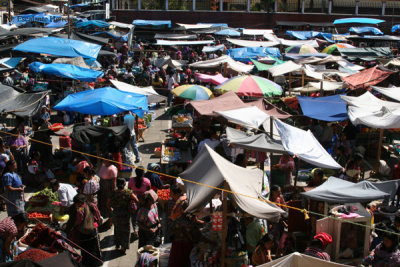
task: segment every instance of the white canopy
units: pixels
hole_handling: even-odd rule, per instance
[[[264,33],[264,38],[271,41],[278,42],[281,44],[285,46],[290,46],[307,45],[316,48],[320,46],[316,40],[288,40],[280,38],[279,38],[275,35],[272,33],[266,33],[265,35]]]
[[[295,252],[293,253],[277,259],[268,263],[261,265],[257,266],[260,267],[306,267],[304,266],[311,267],[345,267],[349,265],[343,265],[338,263],[326,261],[321,259],[309,256],[304,254],[300,254],[299,252]]]
[[[110,24],[117,27],[121,28],[125,28],[130,29],[134,27],[134,25],[130,24],[123,23],[114,21],[110,22],[107,22]]]
[[[287,61],[287,62],[280,64],[269,69],[268,70],[272,75],[274,77],[279,76],[295,71],[301,70],[302,66],[293,62],[294,61]]]
[[[269,47],[277,45],[279,45],[279,43],[278,42],[270,41],[257,41],[245,40],[233,39],[227,38],[227,42],[228,41],[233,44],[240,46],[247,47]]]
[[[209,40],[191,41],[187,40],[183,41],[171,40],[157,40],[156,46],[157,45],[173,46],[190,45],[198,45],[213,44],[214,42],[215,41]]]
[[[157,102],[165,100],[165,97],[160,95],[156,92],[152,86],[144,87],[139,87],[115,80],[110,80],[112,83],[118,90],[127,92],[136,93],[149,96],[148,97],[148,102]]]
[[[270,220],[274,222],[279,221],[280,215],[285,212],[275,205],[262,200],[261,193],[262,187],[263,171],[259,169],[249,169],[238,166],[227,160],[221,156],[206,144],[197,155],[190,166],[180,175],[184,182],[188,199],[188,206],[186,211],[193,212],[201,210],[207,203],[218,191],[216,188],[223,188],[224,180],[228,185],[230,190],[236,193],[231,195],[233,199],[242,210],[251,215],[258,218]]]
[[[343,169],[328,153],[321,145],[310,131],[305,131],[290,125],[284,123],[278,119],[274,119],[274,123],[280,135],[285,150],[295,155],[300,159],[304,161],[314,165],[322,168],[335,169]]]
[[[387,101],[382,100],[376,97],[368,91],[362,95],[357,97],[351,96],[344,96],[346,95],[341,96],[342,99],[347,102],[348,105],[351,106],[370,108],[374,107],[374,108],[379,110],[383,107],[391,108],[396,109],[400,109],[400,103],[393,102]]]
[[[351,121],[355,125],[365,125],[372,128],[385,129],[400,128],[400,109],[389,108],[384,106],[380,108],[378,107],[369,107],[365,106],[363,107],[350,106],[348,109],[348,115]]]
[[[305,65],[304,68],[303,67],[306,76],[311,77],[318,80],[322,80],[324,79],[323,77],[323,73],[319,72],[316,71],[315,68],[311,67],[311,65]]]
[[[230,57],[227,55],[225,55],[218,58],[204,61],[199,61],[191,64],[188,66],[195,68],[218,68],[222,65],[223,66],[226,62],[227,64],[229,69],[231,69],[239,73],[247,73],[251,71],[253,69],[254,65],[249,65],[238,62],[234,60]]]
[[[262,35],[270,33],[273,33],[273,30],[271,29],[243,29],[243,35]]]
[[[313,92],[320,91],[321,87],[321,82],[309,82],[306,86],[302,87],[294,88],[293,91],[302,92]],[[327,91],[332,91],[340,89],[342,89],[344,84],[343,82],[337,82],[327,81],[323,81],[322,84],[322,90]]]
[[[250,126],[250,127],[258,129],[258,128],[265,120],[269,119],[269,115],[268,115],[255,106],[251,106],[251,107],[242,108],[225,111],[216,111],[214,112],[222,116],[228,120],[241,125],[244,126]]]
[[[178,25],[182,27],[183,27],[188,30],[201,29],[207,29],[212,27],[212,24],[189,24],[177,23],[177,25]]]
[[[365,69],[364,67],[350,62],[344,59],[342,59],[336,62],[342,67],[346,69],[348,69],[354,71],[359,71]]]
[[[372,86],[372,90],[373,89],[378,92],[388,97],[397,101],[400,101],[400,87],[393,87],[387,88],[375,86]]]

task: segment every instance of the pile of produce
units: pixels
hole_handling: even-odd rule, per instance
[[[28,214],[28,218],[31,219],[46,219],[50,218],[50,214],[52,213],[49,212],[44,211],[40,212],[29,212]]]
[[[159,189],[161,190],[157,190],[157,194],[159,199],[162,200],[167,200],[165,201],[169,200],[170,196],[170,189]]]
[[[28,259],[37,262],[54,256],[58,254],[54,253],[50,253],[45,251],[41,249],[30,249],[22,253],[15,258],[15,260],[23,260]]]
[[[44,224],[40,223],[34,228],[33,228],[31,232],[23,238],[22,238],[21,242],[32,247],[37,248],[46,247],[50,247],[55,239],[57,235],[57,233],[53,230],[44,225]]]
[[[46,188],[34,194],[33,197],[37,197],[39,196],[44,197],[42,196],[48,197],[48,199],[51,203],[54,202],[58,202],[59,200],[57,192],[53,192],[52,189],[48,188]]]

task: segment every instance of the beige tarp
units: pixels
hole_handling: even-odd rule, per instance
[[[258,266],[261,267],[344,267],[349,265],[338,264],[340,263],[338,263],[325,261],[320,259],[296,252],[280,258],[268,263],[261,265]]]
[[[55,59],[52,63],[65,64],[69,64],[77,66],[84,68],[90,68],[86,63],[82,57],[76,57],[74,58],[59,58]]]

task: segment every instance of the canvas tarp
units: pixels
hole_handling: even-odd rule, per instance
[[[176,24],[186,29],[187,30],[204,29],[208,29],[212,27],[212,24],[188,24],[178,23]]]
[[[222,43],[221,45],[213,46],[204,46],[202,50],[203,53],[207,53],[219,51],[224,51],[225,47]]]
[[[170,34],[156,33],[154,37],[156,39],[167,39],[178,40],[193,39],[197,39],[197,36],[194,34]]]
[[[267,34],[264,34],[264,38],[270,41],[277,42],[285,46],[291,46],[306,45],[316,48],[320,46],[316,40],[288,40],[280,38],[279,38],[273,34],[269,33],[265,33]]]
[[[313,57],[299,58],[295,60],[296,63],[301,64],[314,64],[316,65],[329,63],[334,62],[339,62],[337,61],[344,59],[340,56],[335,56],[329,55],[327,56],[322,58],[320,57]]]
[[[148,102],[150,103],[154,103],[164,101],[166,97],[160,95],[156,92],[152,86],[144,87],[139,87],[126,83],[115,80],[110,80],[111,83],[119,90],[132,93],[142,94],[147,96],[148,98]]]
[[[201,45],[212,44],[215,42],[211,40],[189,41],[191,40],[178,41],[180,40],[161,40],[157,39],[156,45],[173,46],[193,45]]]
[[[281,138],[285,150],[292,154],[297,156],[301,160],[322,168],[333,169],[343,169],[328,153],[322,146],[314,136],[311,131],[305,131],[295,127],[282,122],[278,119],[274,119],[274,123]]]
[[[228,49],[225,53],[233,59],[238,61],[249,62],[251,58],[252,59],[256,59],[259,57],[271,56],[275,57],[280,58],[281,56],[279,49],[274,47],[242,47],[244,48],[240,48]]]
[[[134,112],[140,116],[143,116],[144,112],[148,110],[148,105],[147,96],[140,94],[124,92],[111,87],[105,87],[97,89],[84,91],[76,93],[70,94],[55,106],[54,109],[64,111],[78,112],[82,114],[99,115],[114,115],[126,111],[130,111]]]
[[[261,191],[262,187],[263,171],[258,169],[249,169],[240,167],[225,159],[207,145],[205,145],[197,155],[190,166],[184,172],[179,175],[184,180],[188,202],[187,212],[193,212],[200,211],[214,196],[219,191],[214,188],[222,188],[225,181],[230,190],[239,194],[231,194],[232,198],[243,211],[257,218],[266,219],[273,222],[278,222],[284,211],[275,205],[261,200]]]
[[[272,34],[273,32],[273,30],[271,29],[243,29],[243,35],[260,35],[269,34],[267,33]]]
[[[293,91],[298,92],[306,93],[315,92],[319,92],[321,89],[322,88],[323,91],[333,91],[341,89],[343,89],[344,83],[342,82],[322,81],[322,86],[321,86],[321,82],[311,82],[307,83],[307,85],[303,87],[294,88]]]
[[[265,71],[277,65],[278,65],[278,64],[268,65],[269,64],[260,63],[260,62],[253,59],[251,59],[251,61],[255,67],[256,67],[258,71]]]
[[[400,101],[400,87],[391,87],[387,88],[375,86],[372,86],[372,90],[373,89],[378,92],[388,97],[397,101]]]
[[[310,199],[332,203],[353,203],[357,202],[364,203],[369,202],[374,200],[383,199],[390,196],[390,194],[380,190],[370,182],[364,181],[358,183],[354,183],[335,177],[331,177],[321,185],[307,192],[301,194],[305,197]]]
[[[385,67],[392,66],[394,66],[399,67],[400,65],[400,60],[396,58],[392,59],[391,59],[384,64]],[[383,59],[382,61],[384,61]]]
[[[76,125],[78,126],[74,126],[73,130],[70,136],[73,139],[81,143],[91,144],[102,143],[105,139],[111,135],[115,136],[122,140],[127,137],[129,138],[130,136],[129,128],[125,125],[112,127],[94,126],[82,126]]]
[[[267,263],[257,266],[260,267],[303,267],[307,266],[320,267],[348,267],[348,265],[346,265],[340,264],[335,262],[327,261],[321,259],[296,252],[293,253],[288,255],[287,255]]]
[[[241,73],[246,73],[250,72],[253,68],[254,66],[241,63],[234,60],[230,57],[226,55],[225,55],[218,58],[209,60],[196,62],[189,65],[191,67],[195,69],[207,69],[220,68],[220,67],[225,65],[226,62],[228,69],[230,69],[236,72]]]
[[[104,21],[98,20],[89,20],[87,21],[77,22],[75,27],[78,28],[90,29],[101,28],[109,28],[110,24]]]
[[[21,63],[21,61],[25,59],[26,58],[18,57],[8,57],[0,59],[0,71],[14,69],[17,65]]]
[[[222,111],[215,111],[217,114],[222,116],[227,119],[227,120],[238,124],[247,127],[258,129],[258,128],[265,120],[269,119],[270,116],[263,112],[258,108],[254,106],[250,106],[248,107],[235,109]]]
[[[103,77],[104,73],[102,71],[98,71],[69,64],[51,63],[53,64],[44,64],[38,61],[29,64],[29,69],[36,73],[41,73],[49,75],[82,81],[87,82],[96,82],[98,78]]]
[[[166,27],[171,28],[171,24],[172,24],[170,20],[147,20],[135,19],[132,24],[136,26],[145,27]]]
[[[383,107],[391,108],[396,109],[400,109],[400,103],[393,102],[389,101],[385,101],[378,98],[368,91],[363,94],[362,95],[357,97],[353,96],[348,96],[342,95],[341,97],[347,104],[349,106],[378,108],[379,109]]]
[[[352,17],[354,18],[349,18],[337,19],[332,23],[335,24],[353,24],[357,23],[362,24],[377,24],[385,22],[385,20],[376,19],[370,18],[366,18]]]
[[[297,98],[301,107],[304,116],[311,118],[324,121],[340,121],[348,119],[347,111],[346,106],[346,102],[340,98],[340,95],[331,95],[333,96],[317,97],[297,96]]]
[[[231,144],[246,149],[264,152],[277,153],[285,153],[285,150],[281,142],[281,141],[271,139],[267,134],[263,133],[253,135],[249,135],[242,131],[227,127],[226,130],[227,138]]]
[[[287,62],[280,64],[269,69],[268,68],[268,72],[270,72],[273,77],[279,76],[292,72],[301,70],[302,66],[293,62],[294,61],[287,61]]]
[[[76,57],[74,58],[57,58],[51,63],[65,64],[69,64],[77,66],[83,68],[89,68],[89,67],[86,63],[82,57]]]
[[[353,33],[364,35],[366,33],[371,33],[375,35],[383,35],[383,33],[382,31],[375,27],[351,27],[349,30],[349,32],[355,32]]]
[[[214,111],[220,111],[231,110],[237,108],[243,108],[248,106],[232,91],[230,91],[222,95],[209,100],[190,101],[189,103],[200,115],[215,116]]]
[[[27,116],[30,117],[35,115],[39,110],[43,99],[50,91],[45,91],[30,93],[21,93],[17,91],[11,87],[4,85],[0,84],[0,113],[12,113],[19,116],[23,117]]]
[[[280,109],[265,99],[261,99],[263,98],[254,101],[248,102],[246,104],[250,106],[254,106],[258,108],[262,111],[270,116],[272,116],[279,119],[286,119],[292,116],[288,113]]]
[[[379,69],[378,66],[374,66],[374,67],[364,70],[352,75],[345,77],[342,78],[343,81],[349,85],[351,89],[364,88],[366,88],[370,86],[375,85],[381,82],[390,76],[393,72]]]
[[[279,42],[269,41],[255,41],[247,40],[233,39],[227,38],[227,41],[235,45],[241,46],[244,47],[269,47],[277,45],[279,45]]]
[[[348,108],[348,115],[353,125],[365,125],[372,128],[383,129],[387,129],[400,128],[400,108],[391,108],[383,106],[384,107],[370,107],[366,106],[362,107],[350,106]]]
[[[108,23],[110,24],[110,25],[121,28],[130,29],[134,27],[134,25],[124,23],[113,21]]]
[[[223,83],[229,79],[227,78],[226,78],[220,74],[212,75],[205,74],[201,73],[195,73],[195,76],[201,81],[207,83],[211,83],[217,85],[219,85]]]
[[[338,48],[339,53],[343,56],[346,57],[351,60],[361,59],[364,60],[373,60],[377,58],[384,57],[389,57],[389,58],[393,57],[390,47],[366,47],[364,48]]]
[[[87,58],[96,59],[101,47],[100,45],[75,40],[58,38],[56,37],[44,37],[32,39],[20,44],[13,49],[19,51],[34,53],[50,54],[50,55],[66,57],[75,57],[82,56],[83,58]]]

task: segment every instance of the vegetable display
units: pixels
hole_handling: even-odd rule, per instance
[[[170,196],[170,189],[161,189],[157,191],[157,194],[160,200],[169,200]]]
[[[15,260],[21,260],[28,259],[37,262],[54,256],[58,254],[54,253],[47,252],[41,249],[30,249],[22,253],[15,258]]]

